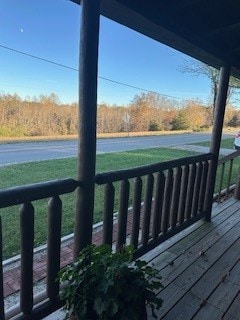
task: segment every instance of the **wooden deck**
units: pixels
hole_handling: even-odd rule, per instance
[[[192,319],[197,320],[240,320],[240,201],[231,198],[220,204],[214,204],[213,208],[212,221],[208,222],[201,220],[165,242],[141,258],[141,259],[148,260],[156,266],[160,271],[164,288],[159,294],[164,301],[162,307],[158,313],[158,320],[162,319],[169,320],[188,320]],[[65,316],[64,312],[59,311],[43,319],[50,320],[63,320]],[[152,320],[151,312],[149,312],[149,320]]]
[[[212,222],[208,222],[200,221],[178,235],[165,242],[159,247],[148,253],[144,258],[154,263],[155,267],[159,268],[164,288],[159,294],[164,301],[162,307],[158,313],[158,319],[175,320],[179,319],[188,320],[220,319],[229,320],[240,319],[240,202],[231,198],[218,205],[214,205]],[[148,319],[153,319],[150,315]]]

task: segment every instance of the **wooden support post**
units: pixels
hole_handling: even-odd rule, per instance
[[[74,257],[76,258],[82,248],[91,243],[93,218],[94,200],[95,174],[96,150],[96,126],[97,104],[97,83],[98,61],[99,28],[100,12],[100,0],[82,0],[82,17],[81,24],[80,47],[79,72],[79,133],[78,156],[78,180],[82,182],[77,191],[77,204],[74,239]]]
[[[2,219],[0,215],[0,319],[5,320],[4,303],[4,292],[3,275],[3,249],[2,232]]]
[[[222,132],[225,109],[227,96],[228,88],[230,73],[230,66],[223,66],[220,71],[219,83],[216,101],[214,113],[214,119],[212,135],[210,148],[210,152],[214,154],[214,159],[210,163],[207,182],[206,190],[206,194],[204,206],[204,211],[206,212],[205,219],[210,222],[211,218],[211,214],[213,197],[216,177],[218,159],[221,141]]]
[[[239,166],[238,173],[236,181],[236,185],[234,193],[234,198],[238,200],[240,200],[240,168]]]

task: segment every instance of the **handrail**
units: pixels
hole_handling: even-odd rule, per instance
[[[203,155],[192,156],[164,162],[156,163],[151,165],[147,165],[139,167],[128,169],[103,173],[101,174],[97,174],[95,178],[95,182],[99,185],[110,183],[116,181],[134,178],[138,176],[142,176],[152,174],[156,172],[161,171],[167,170],[171,168],[178,167],[185,165],[189,165],[196,162],[212,160],[214,156],[212,153],[202,154]]]
[[[145,253],[150,249],[169,238],[205,215],[205,203],[206,187],[210,163],[214,158],[213,153],[207,153],[144,166],[99,174],[95,178],[95,182],[99,185],[104,185],[105,191],[103,206],[103,242],[112,245],[115,240],[115,249],[119,251],[126,242],[128,236],[130,242],[134,247],[136,251],[136,257]],[[118,229],[115,236],[113,232],[114,216],[115,205],[118,206]],[[128,219],[132,219],[132,230],[129,229]],[[120,182],[114,186],[113,182]]]
[[[240,150],[238,150],[228,155],[223,157],[218,160],[218,165],[222,164],[228,161],[232,160],[237,157],[240,156]]]
[[[19,213],[20,223],[20,239],[21,259],[20,270],[21,274],[20,285],[20,304],[6,311],[4,319],[8,319],[11,313],[15,319],[26,319],[26,315],[28,319],[40,319],[40,315],[47,315],[61,306],[62,302],[59,301],[59,291],[60,283],[56,280],[60,267],[62,208],[62,201],[59,196],[65,194],[73,193],[77,187],[81,186],[80,182],[70,178],[37,183],[0,190],[0,208],[4,208],[16,205],[21,205]],[[47,209],[48,218],[47,225],[47,261],[46,284],[46,289],[43,293],[48,299],[44,302],[39,300],[40,304],[36,304],[33,291],[34,278],[33,276],[34,232],[35,208],[32,201],[49,198]],[[0,269],[1,284],[0,293],[0,315],[4,314],[4,304],[3,275]],[[0,224],[0,243],[1,241],[2,229]],[[2,256],[0,253],[0,264],[2,264]]]
[[[99,174],[95,176],[95,182],[100,185],[106,184],[104,202],[103,242],[111,244],[116,240],[116,248],[120,249],[128,236],[138,255],[141,255],[204,216],[204,207],[203,207],[209,164],[214,157],[213,153],[208,153],[134,168]],[[60,306],[57,296],[60,288],[53,281],[60,267],[60,248],[62,204],[59,195],[73,192],[78,187],[82,185],[79,181],[70,178],[37,183],[0,190],[0,208],[21,204],[25,204],[21,207],[21,219],[24,224],[34,218],[34,209],[31,202],[46,198],[52,198],[48,205],[50,227],[48,235],[48,258],[50,262],[56,250],[57,255],[54,259],[55,266],[49,262],[47,274],[48,291],[43,293],[49,298],[41,302],[41,307],[46,314]],[[113,216],[115,193],[117,189],[112,183],[121,180],[120,201],[118,219],[119,227],[116,239],[113,239]],[[129,206],[130,184],[129,179],[134,179],[132,187],[134,192],[133,198],[132,217],[135,229],[127,231],[128,222],[127,222]],[[25,315],[20,313],[22,308],[22,312],[29,307],[25,299],[21,309],[7,310],[6,314],[7,320],[10,313],[18,314],[18,319],[24,319]],[[240,155],[240,150],[218,160],[218,166],[224,166],[227,161],[231,162]],[[29,268],[25,254],[22,265],[23,275],[32,268],[32,261]],[[35,312],[38,316],[42,313],[34,300],[31,316],[35,318]],[[21,231],[25,240],[24,247],[29,241],[29,234],[25,229]],[[51,237],[53,233],[56,237],[57,245]],[[52,295],[55,299],[53,304],[49,299]],[[227,193],[231,189],[228,184]],[[32,259],[32,248],[30,254]],[[229,182],[231,174],[229,174]]]
[[[29,202],[46,198],[54,196],[73,192],[77,187],[81,185],[80,182],[70,178],[66,179],[62,179],[44,182],[15,187],[8,188],[0,191],[0,208],[2,208],[24,203],[28,203]]]
[[[234,165],[234,159],[235,159],[240,156],[240,150],[237,150],[228,155],[223,157],[218,160],[218,168],[219,178],[218,190],[213,196],[213,200],[219,202],[220,202],[222,197],[227,196],[233,192],[235,189],[235,197],[236,195],[236,190],[238,190],[238,183],[235,181],[239,179],[237,179],[233,177]],[[229,163],[229,165],[226,164]],[[215,188],[217,187],[216,185]]]

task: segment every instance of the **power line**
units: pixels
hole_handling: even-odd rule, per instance
[[[151,93],[154,93],[158,95],[164,96],[169,98],[178,99],[182,100],[182,98],[177,97],[173,96],[160,93],[156,91],[146,89],[138,87],[128,84],[121,82],[106,78],[99,76],[99,78],[113,83],[129,87],[135,89]]]
[[[0,47],[4,49],[6,49],[10,51],[11,51],[33,58],[46,62],[52,64],[68,69],[76,71],[78,71],[78,69],[68,66],[58,63],[54,61],[50,60],[34,55],[18,50],[5,46],[0,44]]]
[[[4,49],[29,57],[45,62],[64,68],[75,71],[80,71],[77,69],[72,67],[47,59],[34,55],[15,49],[10,47],[6,46],[0,44],[0,48]],[[161,93],[160,93],[156,91],[146,89],[135,86],[122,82],[121,82],[104,77],[100,76],[98,76],[98,78],[109,82],[124,86],[134,89],[147,92],[149,93],[153,93],[159,95],[169,98],[177,99],[182,100],[182,98],[177,97]]]

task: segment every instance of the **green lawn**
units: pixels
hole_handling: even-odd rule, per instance
[[[231,149],[233,153],[235,150],[233,146],[234,142],[234,138],[227,138],[221,140],[221,147],[224,148]],[[232,173],[233,181],[231,181],[232,184],[236,182],[235,180],[234,182],[234,177],[236,177],[239,169],[240,162],[239,158],[235,158],[233,162],[233,166]],[[230,168],[230,162],[229,162],[227,163],[226,163],[224,171],[225,172],[222,189],[226,188],[227,186],[228,179],[228,175]],[[221,168],[219,167],[218,169],[216,181],[215,192],[218,192],[219,190],[220,170]],[[204,142],[195,143],[195,145],[205,146],[208,147],[210,146],[210,142],[208,141],[202,141]]]
[[[235,138],[225,138],[227,139],[223,139],[222,138],[221,145],[222,148],[233,149],[234,139]],[[197,145],[209,147],[210,145],[210,141],[204,141],[202,142],[194,143],[192,144]]]
[[[35,162],[8,166],[0,168],[0,184],[2,188],[28,184],[38,182],[71,177],[76,179],[76,169],[77,163],[76,158],[53,160]],[[103,154],[97,155],[97,162],[96,169],[98,173],[103,172],[139,166],[187,156],[195,154],[194,152],[190,152],[179,150],[163,148],[155,148],[151,149],[144,149],[125,152]],[[11,208],[1,209],[3,228],[4,257],[8,257],[13,255],[19,253],[19,208],[16,206]],[[33,202],[35,209],[35,247],[46,241],[47,233],[46,235],[47,213],[47,201],[42,200]],[[75,193],[61,196],[63,203],[63,211],[62,234],[65,235],[73,231],[76,198],[75,200]],[[102,221],[103,195],[103,186],[96,186],[96,193],[94,222]],[[115,184],[116,188],[116,193],[119,188],[119,184]],[[116,199],[116,209],[118,204],[118,199]]]
[[[0,180],[1,188],[9,187],[56,179],[67,178],[76,178],[76,169],[77,163],[76,158],[54,160],[34,162],[25,164],[13,165],[0,168]],[[113,153],[97,155],[97,163],[96,167],[97,173],[133,167],[180,158],[192,155],[196,155],[196,153],[187,151],[163,148],[154,148],[152,149],[144,149],[125,152]],[[19,240],[20,236],[19,231],[19,208],[16,206],[11,208],[1,209],[1,213],[3,226],[3,242],[4,246],[3,251],[5,259],[18,253],[20,248]],[[33,203],[35,210],[35,246],[44,243],[47,237],[47,200],[40,200]],[[73,192],[72,194],[61,196],[63,203],[62,236],[73,232],[73,228],[75,215],[75,210],[76,196]],[[94,222],[98,222],[102,220],[103,202],[103,192],[104,186],[96,186],[95,199]],[[116,192],[115,207],[117,211],[119,201],[118,197],[119,189],[119,183],[115,183]],[[234,176],[236,174],[239,164],[234,164]],[[129,204],[131,204],[132,194],[130,192],[130,200]],[[131,185],[134,182],[130,181]]]
[[[76,178],[77,158],[65,158],[55,160],[31,162],[29,163],[6,166],[0,168],[0,188],[13,187],[11,186],[22,185],[56,179],[69,178]],[[142,149],[124,152],[99,154],[97,155],[96,168],[97,173],[128,168],[174,159],[197,154],[194,152],[164,148],[154,148],[150,149]]]

